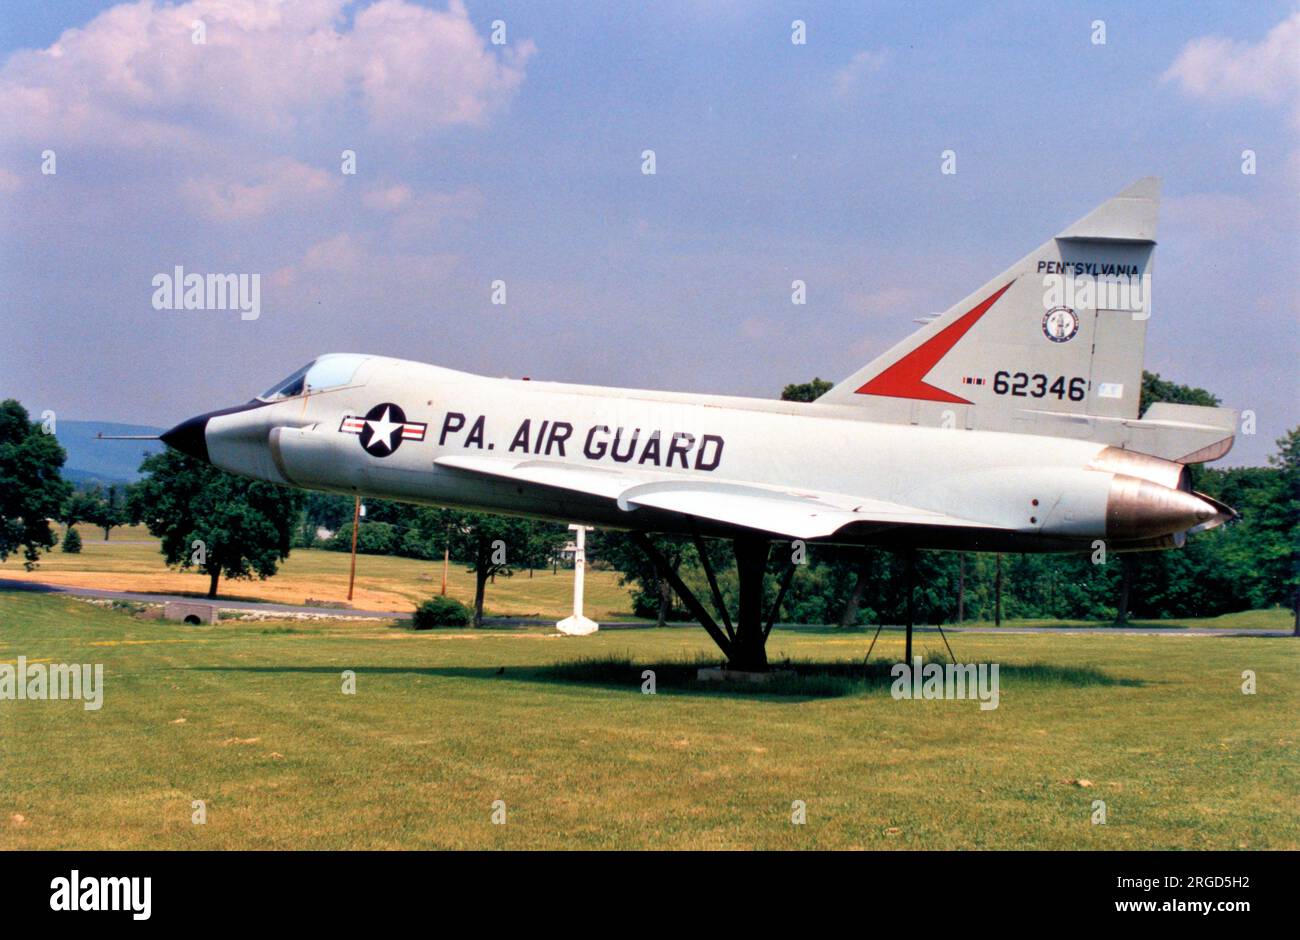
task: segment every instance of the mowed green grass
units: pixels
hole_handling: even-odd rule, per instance
[[[708,638],[697,629],[605,631],[590,638],[558,638],[541,631],[467,630],[417,634],[377,624],[272,625],[235,622],[200,628],[146,621],[65,598],[0,592],[0,657],[105,664],[104,708],[88,713],[78,702],[0,702],[0,849],[487,848],[884,848],[1293,849],[1300,846],[1299,667],[1294,639],[1116,635],[1056,636],[953,635],[958,659],[1001,663],[1001,707],[986,712],[970,701],[894,701],[883,686],[825,695],[740,694],[660,684],[658,695],[641,694],[639,667],[713,656]],[[772,657],[830,663],[862,659],[869,634],[777,630],[770,641]],[[901,636],[885,633],[875,657],[901,656]],[[630,670],[582,667],[581,660],[631,659]],[[191,824],[191,800],[207,801],[207,825]],[[357,694],[341,695],[341,672],[357,673]],[[1106,801],[1108,824],[1092,825],[1093,800]],[[918,638],[918,650],[938,653],[941,640],[931,633]],[[1257,674],[1258,694],[1241,694],[1243,670]],[[807,824],[790,824],[795,800],[807,804]],[[506,802],[506,824],[490,822],[495,799]]]
[[[1268,630],[1292,632],[1294,628],[1294,614],[1290,609],[1274,608],[1230,613],[1212,617],[1159,619],[1153,620],[1134,619],[1125,625],[1102,621],[1026,619],[1008,619],[1003,621],[1001,628],[1010,629],[1033,627],[1045,627],[1077,629],[1124,629],[1129,627],[1166,629],[1175,630],[1191,628],[1199,629],[1244,630]],[[995,629],[995,624],[991,621],[983,622],[967,621],[962,626]]]

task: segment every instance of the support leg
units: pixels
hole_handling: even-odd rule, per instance
[[[633,531],[631,538],[659,570],[661,577],[665,578],[729,660],[734,658],[735,646],[709,613],[664,558],[645,534]]]
[[[795,572],[795,563],[791,560],[787,565],[778,594],[772,607],[764,632],[764,641],[768,637],[779,615],[782,603],[788,591]]]
[[[733,655],[729,658],[732,668],[745,671],[766,671],[768,666],[765,649],[766,634],[763,621],[763,584],[769,552],[769,543],[765,538],[743,537],[733,541],[739,581],[739,611],[735,630],[736,636]]]
[[[757,537],[740,537],[733,541],[739,581],[739,609],[737,621],[724,630],[668,563],[644,533],[632,532],[631,538],[658,569],[660,576],[667,580],[725,655],[730,668],[740,671],[766,672],[768,666],[765,649],[766,639],[776,615],[776,608],[766,626],[763,615],[764,581],[770,547],[768,539]],[[721,610],[721,597],[710,569],[705,568]],[[791,572],[787,573],[782,592],[788,587]],[[701,545],[701,558],[706,559]]]

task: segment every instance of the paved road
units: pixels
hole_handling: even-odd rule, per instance
[[[1049,634],[1077,636],[1107,636],[1230,637],[1234,636],[1285,637],[1292,635],[1286,630],[1135,627],[1122,628],[1065,626],[1059,627],[968,627],[948,626],[944,631],[954,633],[1029,635]],[[113,599],[149,603],[162,603],[168,601],[207,602],[205,598],[180,595],[122,592],[60,585],[13,579],[0,579],[0,589],[63,594],[101,599]],[[309,614],[384,620],[410,618],[410,611],[376,611],[339,607],[300,606],[273,603],[218,600],[214,602],[220,609],[292,614]],[[531,618],[490,618],[486,621],[493,627],[554,627],[554,621]],[[606,630],[652,628],[652,623],[641,621],[600,622],[600,628]],[[931,626],[914,627],[915,633],[939,633],[938,628]],[[667,625],[676,628],[699,628],[695,623],[674,622]],[[882,630],[892,632],[905,630],[902,625],[886,625]]]
[[[14,590],[66,594],[83,597],[132,601],[144,603],[160,603],[171,601],[207,603],[207,598],[181,595],[124,592],[76,587],[13,579],[0,579],[0,590]],[[379,619],[409,619],[411,612],[375,611],[341,608],[290,605],[271,603],[233,601],[218,599],[213,602],[221,609],[254,611],[295,614],[299,613]]]
[[[1019,627],[981,628],[947,627],[946,632],[989,634],[1051,634],[1075,636],[1100,635],[1109,636],[1120,635],[1131,636],[1203,637],[1290,637],[1291,631],[1259,629],[1154,627],[1127,627],[1121,628],[1104,626],[1092,627],[1062,626],[1058,627]]]
[[[154,604],[176,601],[195,603],[210,603],[206,598],[188,595],[124,592],[53,584],[24,580],[0,578],[0,591],[9,590],[61,594],[98,599],[120,600]],[[251,602],[219,599],[212,601],[220,610],[252,611],[266,613],[304,614],[386,620],[406,620],[411,618],[411,611],[381,611],[357,609],[345,607],[302,606],[264,602]],[[486,622],[492,626],[505,627],[525,627],[554,626],[556,621],[521,618],[487,618]],[[653,625],[643,622],[609,622],[599,624],[604,629],[646,628]],[[695,627],[693,623],[671,625]]]

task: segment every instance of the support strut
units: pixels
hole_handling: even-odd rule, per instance
[[[675,591],[726,656],[732,660],[734,648],[732,642],[672,567],[644,533],[632,532],[630,536],[633,542],[646,554],[664,579],[668,581]]]
[[[770,549],[769,539],[759,536],[743,536],[733,539],[739,585],[739,607],[737,619],[733,624],[720,591],[702,539],[697,532],[692,534],[722,623],[718,621],[671,567],[646,534],[633,531],[630,538],[647,556],[726,656],[729,668],[740,671],[767,671],[765,645],[793,575],[793,563],[787,569],[775,604],[765,619],[763,610],[764,582]]]
[[[692,523],[692,538],[706,576],[711,592],[715,607],[722,619],[723,625],[728,636],[734,643],[735,633],[731,622],[729,613],[717,583],[715,574],[703,540],[698,531],[697,527]]]
[[[792,558],[787,564],[780,588],[770,613],[764,632],[764,640],[769,636],[778,616],[781,606],[789,587],[795,571],[795,564]]]
[[[904,662],[912,663],[912,644],[915,615],[914,592],[916,548],[908,548],[905,553],[905,568],[904,589],[906,593],[906,641]],[[863,662],[864,668],[868,664],[870,657],[883,626],[883,621],[878,626]],[[957,662],[955,655],[940,624],[936,624],[952,662]]]

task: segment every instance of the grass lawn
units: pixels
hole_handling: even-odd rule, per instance
[[[167,569],[156,540],[141,526],[113,530],[111,541],[104,542],[102,530],[91,526],[77,526],[83,540],[83,551],[72,555],[57,549],[42,555],[38,568],[27,573],[18,554],[0,564],[0,578],[27,579],[62,585],[131,592],[207,595],[208,579],[202,574]],[[299,605],[310,599],[346,604],[350,554],[314,549],[294,549],[275,576],[266,580],[220,580],[218,596],[228,600],[265,601]],[[409,612],[417,602],[441,590],[442,562],[384,556],[358,555],[353,606],[358,609]],[[497,578],[487,589],[485,607],[489,616],[537,616],[558,620],[572,613],[573,571],[562,569],[554,576],[549,569]],[[586,615],[602,620],[632,619],[629,590],[619,585],[617,572],[587,569],[585,599]],[[454,562],[449,566],[448,595],[472,605],[475,575]]]
[[[1294,626],[1294,615],[1291,610],[1282,608],[1238,612],[1209,617],[1150,620],[1134,619],[1125,625],[1097,621],[1069,620],[1005,619],[1001,628],[1046,627],[1067,627],[1071,629],[1123,629],[1127,627],[1154,628],[1176,630],[1189,628],[1235,630],[1263,630],[1292,631]],[[995,625],[992,621],[982,622],[968,621],[962,626],[994,629]]]
[[[0,702],[0,849],[37,848],[1127,848],[1300,848],[1299,660],[1293,639],[1116,635],[954,635],[960,660],[1001,663],[1001,706],[984,712],[973,701],[894,701],[885,683],[810,682],[783,695],[699,688],[681,664],[714,655],[704,631],[691,629],[605,631],[589,638],[557,638],[543,631],[442,631],[419,634],[371,623],[175,625],[59,597],[0,591],[0,659],[104,664],[103,709],[87,712],[78,701]],[[833,664],[862,659],[869,635],[776,630],[769,645],[774,658]],[[658,695],[641,694],[641,668],[658,666]],[[901,656],[901,635],[886,633],[875,656]],[[191,824],[191,800],[207,800],[208,823]],[[357,694],[341,695],[341,672],[356,670]],[[1258,694],[1241,694],[1243,669],[1257,674]],[[807,803],[807,825],[790,824],[795,800]],[[506,825],[490,822],[494,800],[506,801]],[[1107,824],[1091,824],[1094,800],[1106,802]],[[943,650],[937,635],[917,640],[922,652]]]

